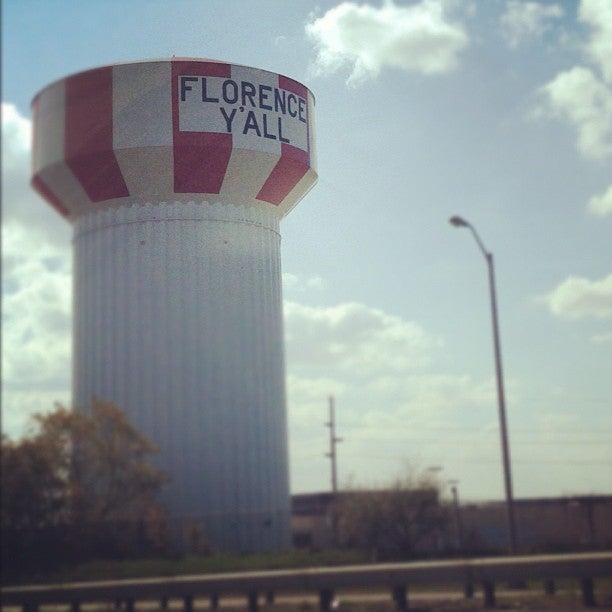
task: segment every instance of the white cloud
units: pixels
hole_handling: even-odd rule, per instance
[[[546,98],[550,109],[555,115],[567,119],[576,129],[578,133],[578,149],[584,157],[594,159],[603,159],[612,153],[612,90],[589,69],[581,66],[576,66],[570,70],[560,73],[551,81],[540,89]]]
[[[71,361],[71,263],[68,224],[63,220],[34,193],[29,184],[31,124],[13,105],[2,103],[2,147],[3,151],[2,182],[3,215],[2,224],[2,302],[3,306],[2,327],[2,380],[3,430],[11,435],[20,435],[32,412],[42,412],[52,409],[54,401],[67,402],[69,397]]]
[[[22,116],[14,105],[3,102],[1,106],[2,125],[3,169],[9,171],[17,169],[22,170],[24,160],[29,160],[29,156],[31,136],[31,122]]]
[[[465,376],[432,372],[441,342],[414,323],[362,304],[348,303],[316,308],[294,303],[285,303],[289,432],[292,480],[300,490],[321,490],[322,474],[329,474],[329,462],[325,457],[328,447],[328,432],[324,425],[328,417],[328,396],[336,397],[337,434],[344,439],[340,449],[340,481],[344,482],[351,472],[360,484],[382,478],[386,480],[409,464],[454,463],[458,454],[465,454],[476,448],[483,453],[482,428],[495,427],[495,385],[492,379],[478,383]],[[450,426],[456,438],[467,442],[459,449],[439,435],[440,430],[447,431]],[[496,435],[487,435],[494,446],[498,439]],[[478,431],[469,425],[475,418],[478,423]]]
[[[2,103],[1,111],[2,115],[2,186],[3,220],[17,218],[23,214],[23,209],[33,209],[36,197],[29,188],[31,122],[20,114],[14,105]]]
[[[447,20],[444,9],[446,3],[442,0],[423,0],[417,4],[406,6],[397,6],[390,1],[385,2],[380,8],[367,4],[360,5],[353,2],[343,2],[306,25],[306,32],[317,48],[315,70],[322,74],[334,72],[346,64],[353,67],[347,83],[356,85],[376,76],[384,66],[418,72],[428,75],[446,73],[456,68],[458,64],[458,54],[468,43],[468,37],[461,25]]]
[[[285,324],[288,358],[294,365],[309,368],[333,367],[338,371],[350,372],[353,376],[369,376],[385,371],[409,371],[426,365],[430,359],[430,354],[437,341],[416,324],[361,304],[347,303],[327,308],[310,307],[291,302],[285,302]]]
[[[604,193],[594,196],[589,200],[588,209],[592,214],[599,216],[612,215],[612,186],[611,184]]]
[[[589,27],[588,34],[584,47],[587,56],[593,64],[592,68],[579,65],[561,73],[541,88],[540,92],[546,100],[546,109],[556,116],[569,121],[577,131],[579,152],[586,158],[595,159],[603,159],[612,154],[612,66],[612,3],[608,0],[582,0],[579,9],[579,19]]]
[[[472,409],[477,406],[495,406],[496,400],[494,380],[490,380],[477,384],[470,377],[426,372],[420,372],[416,374],[401,376],[381,376],[368,385],[368,393],[396,398],[396,406],[387,408],[387,416],[399,422],[410,421],[414,427],[427,427],[433,424],[442,426],[461,419],[461,410]],[[375,410],[368,413],[372,419],[380,419]]]
[[[607,333],[597,334],[591,338],[591,342],[594,344],[599,344],[612,343],[612,332]]]
[[[29,184],[30,180],[31,121],[22,115],[14,105],[2,102],[2,224],[17,222],[28,227],[30,231],[36,233],[39,239],[59,245],[67,245],[69,241],[70,225],[35,193]]]
[[[603,279],[594,281],[581,277],[569,277],[554,289],[545,299],[552,313],[556,315],[571,318],[595,317],[600,318],[612,318],[612,273]]]
[[[590,58],[600,69],[606,82],[612,83],[612,2],[609,0],[582,0],[579,10],[579,19],[583,22],[587,24],[592,28],[590,40],[587,44],[587,52]]]
[[[303,277],[298,275],[286,272],[282,272],[283,289],[298,292],[305,292],[311,290],[321,290],[324,286],[324,282],[321,276],[317,275],[311,275],[307,277]]]
[[[550,28],[553,20],[560,19],[564,14],[563,8],[556,4],[546,5],[536,2],[517,0],[510,0],[506,6],[506,10],[501,19],[503,33],[510,46],[515,47],[527,40],[541,37],[544,32]]]
[[[66,402],[69,396],[71,367],[71,273],[70,258],[66,251],[54,245],[39,241],[35,235],[16,222],[3,227],[2,297],[3,307],[2,379],[3,429],[13,435],[21,433],[27,416],[34,412],[42,412],[52,409],[54,400]]]

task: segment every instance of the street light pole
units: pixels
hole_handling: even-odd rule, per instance
[[[505,488],[507,517],[509,536],[509,554],[517,554],[517,539],[512,484],[510,454],[507,426],[504,388],[497,307],[493,254],[487,250],[475,229],[469,222],[458,216],[452,216],[449,221],[454,227],[467,227],[471,232],[487,263],[488,273],[494,348],[495,363],[500,430]]]

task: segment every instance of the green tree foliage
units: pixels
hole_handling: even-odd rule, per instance
[[[339,494],[335,509],[339,543],[344,546],[358,548],[366,552],[373,561],[383,558],[409,558],[423,550],[435,548],[437,544],[436,539],[445,527],[447,520],[447,512],[440,499],[439,486],[430,478],[410,475],[396,480],[385,487],[367,490],[351,489],[344,491]]]
[[[121,556],[142,548],[145,541],[157,547],[163,542],[163,513],[157,502],[157,497],[166,479],[164,473],[151,465],[148,458],[157,451],[153,443],[134,428],[120,409],[111,403],[100,400],[93,400],[88,413],[70,411],[58,404],[53,412],[35,417],[32,434],[18,441],[2,439],[2,536],[12,551],[4,550],[3,556],[11,565],[21,556],[24,563],[44,558],[43,546],[52,548],[56,559],[63,555],[69,560],[78,560],[98,556]]]

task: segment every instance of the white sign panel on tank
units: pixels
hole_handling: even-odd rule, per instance
[[[231,78],[182,74],[178,76],[179,112],[179,131],[184,132],[199,132],[231,134],[234,147],[278,154],[283,144],[290,145],[308,153],[308,105],[306,97],[283,87],[276,74],[242,66],[232,66]]]

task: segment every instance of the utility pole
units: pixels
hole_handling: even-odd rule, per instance
[[[336,447],[337,443],[342,442],[342,438],[336,437],[335,422],[335,409],[333,396],[329,396],[329,422],[325,423],[326,427],[328,427],[330,431],[330,449],[326,456],[331,459],[331,476],[332,492],[335,496],[338,490],[337,475],[337,452]]]
[[[337,473],[337,452],[336,445],[343,440],[336,436],[335,421],[335,409],[333,396],[329,396],[329,421],[324,425],[330,429],[329,439],[330,449],[326,455],[331,461],[331,475],[332,497],[332,502],[329,509],[330,514],[329,516],[331,527],[332,546],[338,546],[338,521],[337,494],[338,490]]]

